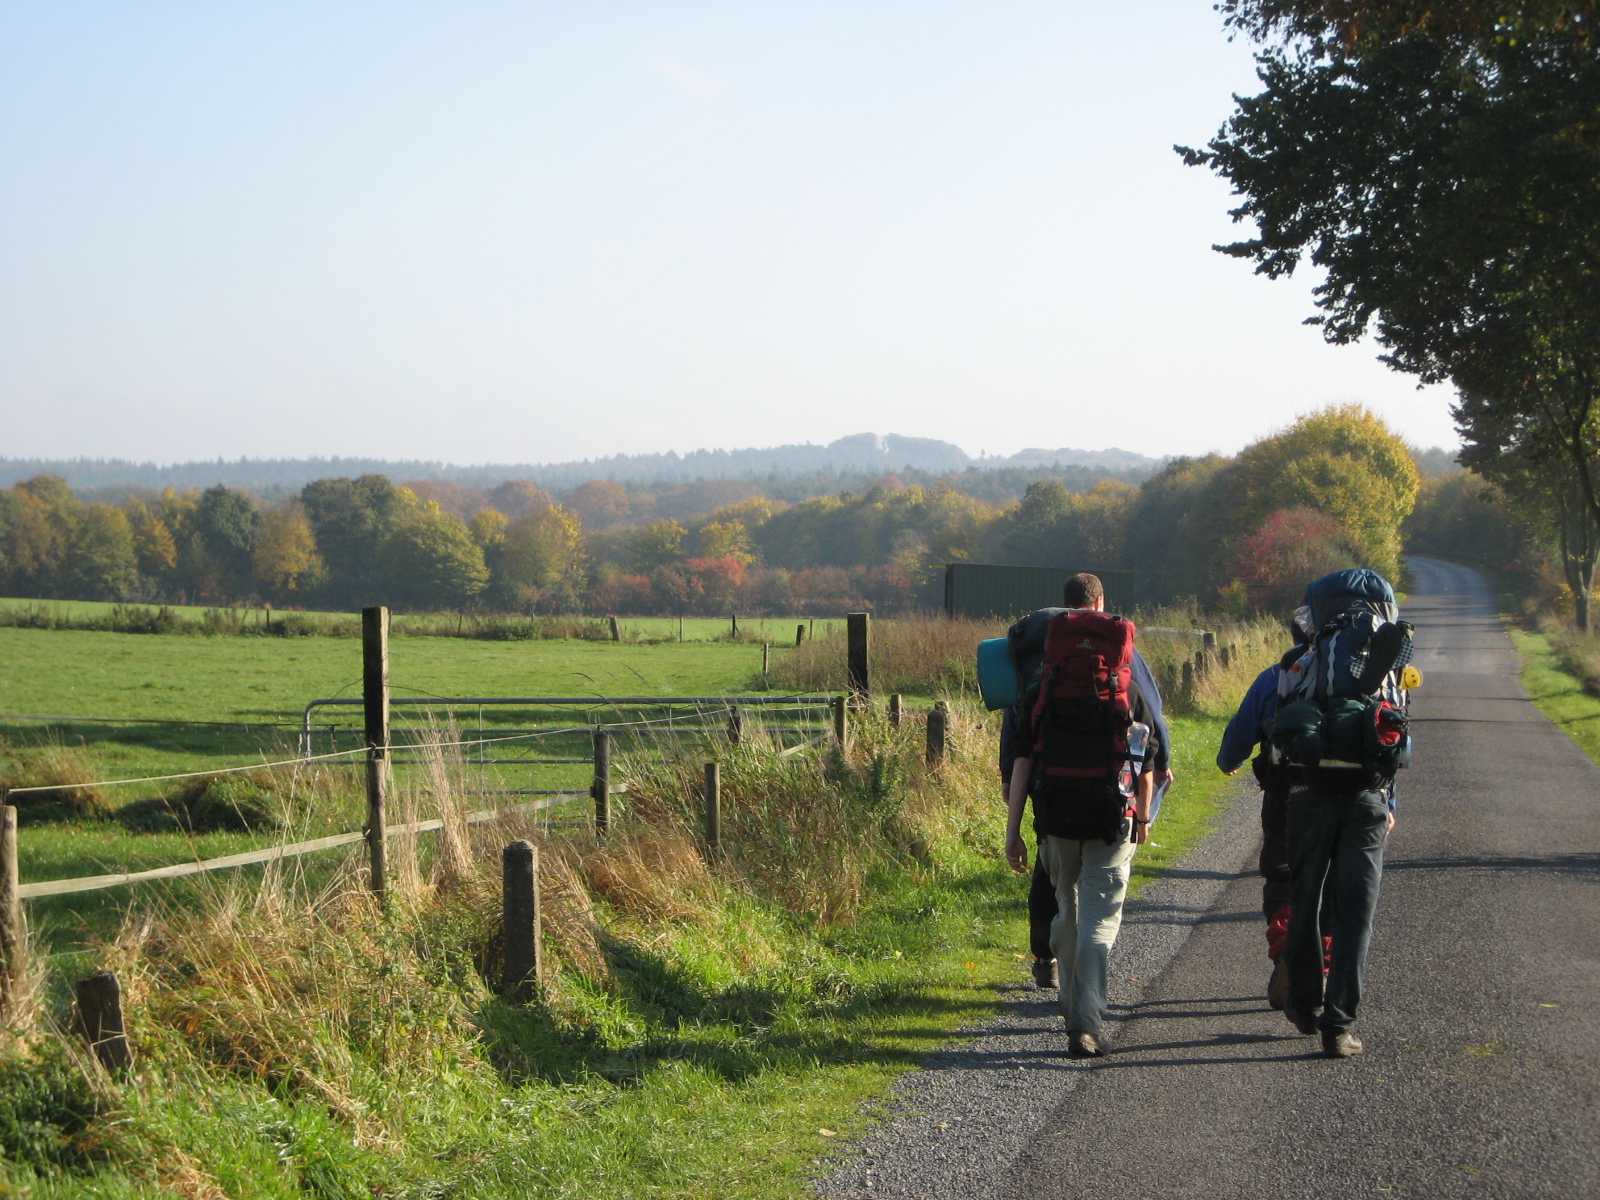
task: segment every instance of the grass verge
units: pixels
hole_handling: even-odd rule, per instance
[[[447,826],[435,845],[394,850],[395,902],[385,916],[362,894],[353,857],[313,877],[272,871],[200,883],[180,898],[135,897],[120,923],[102,930],[97,958],[124,980],[138,1061],[131,1077],[115,1082],[75,1056],[60,986],[13,1010],[0,1070],[0,1192],[42,1197],[782,1197],[807,1195],[820,1158],[871,1121],[864,1104],[961,1028],[997,1010],[997,986],[1022,972],[1025,886],[999,859],[1003,817],[992,760],[996,719],[958,703],[950,760],[935,770],[922,761],[920,724],[864,721],[848,755],[828,752],[777,759],[771,746],[681,745],[675,755],[627,761],[625,806],[608,840],[543,838],[527,825],[460,826],[462,765],[441,758],[401,801],[415,812],[439,810]],[[515,835],[539,839],[550,967],[540,1001],[521,1005],[498,997],[497,849]],[[1207,764],[1220,720],[1199,714],[1175,720],[1180,780],[1136,869],[1141,884],[1200,837],[1218,810],[1224,781]],[[699,768],[710,751],[723,762],[723,850],[708,855],[696,843]]]
[[[1600,762],[1600,698],[1586,690],[1586,681],[1565,667],[1562,647],[1553,643],[1550,634],[1529,632],[1508,623],[1508,633],[1522,660],[1522,682],[1530,698],[1543,714],[1566,733],[1595,761]]]

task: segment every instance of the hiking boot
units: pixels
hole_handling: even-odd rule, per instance
[[[1271,1008],[1280,1011],[1285,1009],[1289,992],[1289,977],[1281,959],[1275,961],[1267,989],[1267,999]]]
[[[1331,1058],[1348,1058],[1364,1053],[1364,1046],[1360,1038],[1349,1030],[1343,1031],[1323,1030],[1322,1035],[1323,1056]]]
[[[1096,1036],[1085,1031],[1068,1030],[1068,1056],[1074,1058],[1095,1058],[1105,1056],[1106,1052],[1101,1046]]]
[[[1301,1034],[1309,1036],[1317,1033],[1317,1016],[1308,1010],[1300,1009],[1286,1004],[1283,1010],[1286,1017]]]
[[[1055,959],[1034,959],[1032,963],[1032,974],[1037,988],[1041,990],[1058,989],[1057,965]]]

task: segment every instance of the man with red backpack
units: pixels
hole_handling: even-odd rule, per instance
[[[1038,609],[1012,624],[1005,639],[1011,669],[1015,674],[1019,697],[1015,703],[1005,703],[1000,732],[998,764],[1003,798],[1009,800],[1014,760],[1030,751],[1018,735],[1019,716],[1036,701],[1036,685],[1043,666],[1046,635],[1051,619],[1070,608],[1092,608],[1104,603],[1103,586],[1097,576],[1080,572],[1069,579],[1063,589],[1063,607]],[[1031,970],[1036,986],[1044,991],[1058,987],[1057,965],[1050,944],[1050,928],[1058,909],[1055,889],[1042,862],[1036,862],[1030,881],[1028,905]],[[1132,674],[1150,711],[1156,738],[1152,761],[1156,772],[1152,819],[1158,814],[1164,790],[1174,781],[1169,764],[1170,739],[1164,718],[1161,692],[1146,661],[1135,647]]]
[[[1119,930],[1134,849],[1148,838],[1157,756],[1166,761],[1153,712],[1133,674],[1135,625],[1105,612],[1103,590],[1097,577],[1082,575],[1085,605],[1058,613],[1049,622],[1037,696],[1032,705],[1018,705],[1016,737],[1026,752],[1012,763],[1005,856],[1016,872],[1027,870],[1027,850],[1020,831],[1023,812],[1031,797],[1040,858],[1054,887],[1057,905],[1049,940],[1059,973],[1059,1005],[1067,1027],[1071,1057],[1098,1057],[1108,986],[1108,956]]]

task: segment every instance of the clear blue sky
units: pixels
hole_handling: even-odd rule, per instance
[[[183,458],[346,455],[543,462],[610,453],[824,441],[863,429],[948,439],[977,454],[1034,446],[1121,447],[1158,455],[1232,449],[1329,401],[1365,401],[1417,443],[1453,445],[1446,393],[1389,373],[1371,345],[1330,349],[1306,326],[1312,277],[1269,283],[1208,247],[1233,237],[1225,186],[1179,162],[1170,145],[1205,140],[1254,81],[1249,46],[1227,42],[1209,0],[1113,4],[1049,0],[725,2],[171,3],[0,2],[0,455]]]

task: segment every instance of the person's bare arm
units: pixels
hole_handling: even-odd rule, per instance
[[[1148,839],[1149,833],[1150,810],[1152,805],[1157,771],[1149,771],[1140,775],[1136,785],[1134,811],[1135,820],[1132,840],[1137,844],[1142,844]]]
[[[1008,807],[1005,853],[1008,862],[1014,871],[1020,873],[1027,870],[1027,849],[1021,835],[1021,822],[1027,799],[1027,782],[1031,773],[1031,760],[1026,757],[1019,757],[1013,762]]]

